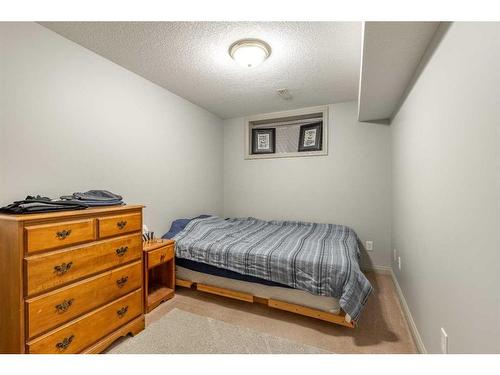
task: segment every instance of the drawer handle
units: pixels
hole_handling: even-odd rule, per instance
[[[72,299],[66,300],[65,300],[61,303],[56,305],[55,307],[58,313],[61,313],[67,311],[72,305],[74,301],[73,297]]]
[[[116,279],[116,283],[119,288],[123,287],[127,282],[128,280],[128,276],[126,276],[121,278],[117,280]]]
[[[160,262],[163,262],[165,260],[166,256],[166,254],[161,254],[160,258]]]
[[[57,349],[61,350],[65,350],[72,342],[74,338],[74,335],[71,335],[71,336],[64,338],[60,343],[59,341],[56,345]]]
[[[121,247],[117,249],[116,250],[116,254],[120,257],[122,257],[128,250],[128,246],[123,246],[125,247]]]
[[[118,314],[119,318],[121,318],[126,314],[128,310],[128,306],[125,306],[121,308],[122,309],[117,310],[117,316]]]
[[[59,274],[57,275],[62,275],[69,271],[71,268],[73,264],[73,262],[69,262],[67,263],[63,263],[54,267],[55,273]]]
[[[71,234],[72,230],[70,229],[68,230],[63,230],[56,233],[57,238],[60,238],[58,239],[63,240]]]
[[[126,220],[122,220],[122,221],[117,222],[117,225],[120,230],[124,228],[126,226],[127,222]]]

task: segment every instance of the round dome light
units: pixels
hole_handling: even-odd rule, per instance
[[[257,66],[269,57],[271,53],[271,48],[268,44],[261,40],[255,39],[245,39],[234,42],[230,47],[229,52],[230,56],[239,64],[242,66],[250,68]]]

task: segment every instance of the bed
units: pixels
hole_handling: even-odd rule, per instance
[[[170,231],[162,237],[176,240],[176,271],[177,285],[251,302],[263,303],[271,307],[294,312],[353,328],[372,290],[372,286],[361,271],[359,265],[359,241],[355,232],[346,226],[331,224],[310,223],[298,221],[266,221],[253,218],[223,218],[205,215],[192,219],[180,219],[173,222]]]

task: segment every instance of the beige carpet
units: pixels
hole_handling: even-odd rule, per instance
[[[317,348],[263,333],[254,330],[198,315],[178,309],[174,309],[159,320],[147,327],[144,331],[132,338],[125,338],[109,349],[108,353],[113,354],[289,354],[324,354],[328,352]]]
[[[182,288],[176,289],[176,296],[158,307],[146,316],[146,325],[148,326],[159,320],[175,308],[222,321],[235,325],[252,329],[269,335],[283,338],[334,353],[416,353],[417,351],[401,308],[391,276],[368,272],[366,275],[374,287],[374,294],[369,298],[357,328],[349,329],[322,321],[266,307],[259,304],[252,304]]]

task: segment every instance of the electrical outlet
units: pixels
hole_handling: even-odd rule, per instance
[[[373,241],[366,241],[365,244],[365,249],[368,251],[373,251]]]
[[[444,354],[448,354],[448,336],[444,328],[441,328],[441,352]]]
[[[398,257],[398,266],[400,272],[401,270],[401,257]]]
[[[395,249],[393,249],[393,261],[396,262],[397,258],[397,250]]]

